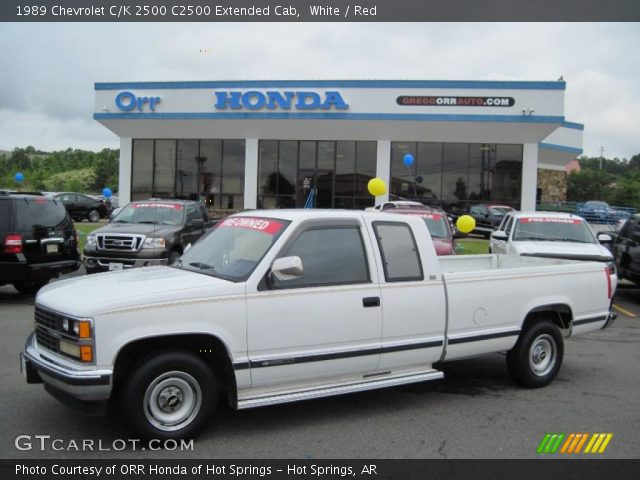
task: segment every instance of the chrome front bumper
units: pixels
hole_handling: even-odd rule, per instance
[[[21,370],[26,379],[27,383],[43,383],[47,386],[70,397],[83,402],[95,402],[108,400],[111,394],[112,386],[112,369],[76,368],[69,362],[56,360],[53,355],[49,356],[46,350],[38,348],[34,332],[27,339],[24,352],[20,353],[20,364]]]

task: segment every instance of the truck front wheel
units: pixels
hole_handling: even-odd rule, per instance
[[[508,370],[513,380],[522,386],[529,388],[538,388],[548,385],[556,376],[562,364],[564,349],[562,333],[556,325],[548,321],[542,321],[533,324],[522,332],[514,348],[507,353],[507,364]]]
[[[185,352],[164,352],[147,357],[138,363],[122,388],[120,398],[121,411],[133,430],[144,439],[164,439],[193,438],[198,435],[207,424],[216,408],[218,396],[218,382],[210,367],[200,358]]]

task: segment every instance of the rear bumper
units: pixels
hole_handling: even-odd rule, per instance
[[[21,370],[26,379],[27,383],[44,383],[48,391],[52,390],[62,396],[82,402],[96,402],[105,401],[110,398],[112,387],[112,369],[88,369],[74,368],[55,361],[39,350],[36,344],[35,334],[33,332],[28,338],[24,350],[20,355],[20,362]]]
[[[80,260],[67,260],[43,263],[28,263],[27,261],[9,262],[0,262],[0,283],[13,283],[19,281],[45,279],[56,277],[60,274],[69,273],[78,270],[81,264]]]
[[[609,312],[609,314],[605,323],[601,328],[604,329],[613,326],[614,323],[617,318],[617,314],[613,312]]]

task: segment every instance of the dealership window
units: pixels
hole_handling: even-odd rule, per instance
[[[132,187],[131,196],[132,200],[154,197],[163,198],[178,198],[200,200],[210,208],[226,210],[241,210],[244,206],[244,180],[245,144],[243,140],[160,139],[152,140],[135,139],[133,143],[132,176]]]
[[[375,176],[377,148],[375,142],[335,141],[288,141],[262,140],[260,144],[259,153],[258,200],[260,208],[288,208],[310,206],[317,208],[362,208],[374,205],[374,199],[367,192],[367,182]]]
[[[470,204],[488,202],[507,204],[517,207],[520,199],[522,160],[522,145],[419,142],[392,142],[390,190],[391,198],[404,198],[443,208],[447,210],[455,210],[467,208]],[[408,152],[414,156],[414,163],[408,167],[404,164],[403,158]]]

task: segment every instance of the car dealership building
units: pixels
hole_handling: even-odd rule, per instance
[[[564,166],[582,152],[583,125],[565,121],[564,98],[566,83],[561,81],[444,81],[398,80],[271,81],[237,81],[97,83],[94,118],[120,137],[119,197],[121,202],[152,197],[201,199],[214,210],[303,207],[311,197],[313,206],[320,208],[362,208],[375,204],[367,189],[367,181],[376,176],[386,181],[388,193],[375,199],[379,202],[400,196],[449,209],[487,202],[513,205],[521,209],[534,209],[537,200],[558,200],[546,190],[564,178]],[[412,153],[413,162],[404,162],[405,154]]]

